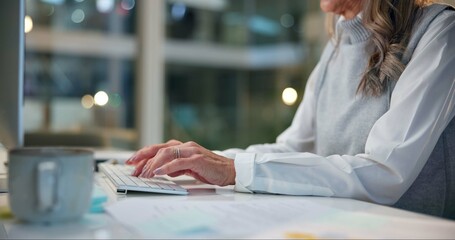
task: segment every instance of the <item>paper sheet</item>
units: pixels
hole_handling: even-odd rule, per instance
[[[124,200],[107,207],[106,211],[125,226],[143,238],[238,238],[279,239],[323,239],[378,238],[442,239],[448,238],[452,240],[455,235],[455,221],[450,221],[417,215],[408,217],[373,214],[363,211],[347,211],[320,205],[307,199],[283,199],[283,198],[246,201],[198,201],[178,200],[168,201],[138,198]]]
[[[288,224],[267,230],[251,237],[257,239],[359,239],[454,239],[455,235],[455,221],[452,221],[430,217],[424,218],[419,217],[415,218],[410,217],[388,216],[363,212],[353,212],[334,210],[334,211],[324,216],[317,217],[317,221],[309,221],[303,218]]]
[[[299,200],[271,200],[235,202],[227,201],[169,201],[167,202],[136,198],[138,199],[128,199],[116,203],[107,207],[106,211],[123,224],[141,236],[148,238],[222,238],[245,237],[252,236],[269,229],[278,227],[298,218],[302,215],[317,211],[319,215],[331,210],[329,208],[317,205],[307,201]]]

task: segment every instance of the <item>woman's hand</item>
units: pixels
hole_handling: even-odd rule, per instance
[[[172,146],[176,146],[182,144],[182,142],[175,140],[171,140],[166,143],[153,145],[146,147],[143,148],[134,154],[131,158],[126,161],[126,164],[131,165],[136,165],[136,170],[133,174],[133,176],[138,176],[141,172],[144,166],[147,162],[148,160],[154,158],[157,153],[161,149],[168,148]]]
[[[235,184],[235,178],[236,174],[233,160],[216,154],[193,142],[182,143],[176,140],[172,140],[164,144],[153,145],[142,149],[135,154],[132,158],[127,161],[127,164],[136,164],[136,170],[132,175],[147,178],[157,175],[168,175],[173,177],[185,174],[193,177],[205,183],[223,186]]]

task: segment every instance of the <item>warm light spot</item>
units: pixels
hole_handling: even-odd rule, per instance
[[[94,98],[90,95],[84,95],[81,100],[81,103],[84,108],[89,109],[93,107],[94,105]]]
[[[99,106],[103,106],[107,104],[109,101],[109,97],[107,93],[103,91],[100,91],[95,94],[94,99],[95,104]]]
[[[25,15],[24,24],[24,32],[27,33],[31,32],[33,28],[33,21],[31,17],[27,15],[26,17]]]
[[[297,101],[298,95],[297,91],[295,89],[291,88],[285,88],[282,94],[282,99],[285,104],[289,106],[293,105]]]

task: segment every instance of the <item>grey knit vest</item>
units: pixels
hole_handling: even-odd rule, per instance
[[[356,94],[357,88],[364,70],[366,69],[371,44],[368,40],[370,33],[363,27],[359,18],[347,21],[340,21],[336,31],[347,31],[340,34],[339,45],[335,48],[332,42],[328,44],[321,57],[321,73],[315,87],[316,111],[316,153],[323,156],[328,156],[334,154],[345,155],[354,155],[365,152],[365,145],[369,132],[376,121],[389,109],[390,97],[394,87],[394,83],[390,84],[387,92],[380,97],[364,97]],[[398,208],[449,218],[455,219],[455,120],[453,118],[440,137],[434,149],[425,165],[415,181],[394,206]],[[406,65],[409,61],[417,45],[431,23],[444,10],[453,8],[446,5],[434,4],[423,9],[420,19],[414,27],[411,39],[401,61]]]

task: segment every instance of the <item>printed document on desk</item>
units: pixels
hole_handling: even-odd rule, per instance
[[[246,238],[269,239],[325,239],[374,238],[383,239],[387,238],[426,239],[452,239],[455,234],[455,222],[438,218],[408,212],[403,215],[398,214],[401,210],[396,209],[397,216],[377,213],[369,213],[365,208],[349,211],[321,205],[310,198],[288,198],[284,196],[272,199],[235,201],[197,201],[179,200],[167,201],[137,198],[123,200],[107,207],[107,212],[112,215],[115,219],[138,235],[147,238]],[[380,208],[387,208],[384,206],[376,206]]]
[[[455,235],[455,221],[417,214],[413,217],[412,215],[404,216],[389,216],[376,213],[370,213],[362,211],[342,211],[338,210],[326,215],[321,215],[309,218],[301,218],[285,225],[269,229],[252,237],[258,239],[360,239],[454,239]]]
[[[106,211],[125,226],[141,236],[148,238],[231,238],[252,236],[269,229],[283,225],[302,215],[313,215],[311,212],[324,215],[332,210],[305,200],[286,199],[251,201],[189,201],[181,200],[167,201],[136,198],[119,201],[107,207]]]

